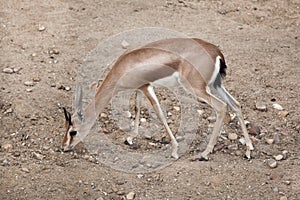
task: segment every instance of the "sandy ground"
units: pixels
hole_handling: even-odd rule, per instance
[[[300,66],[299,39],[300,7],[299,1],[293,0],[211,1],[207,0],[149,1],[134,0],[129,2],[123,1],[58,1],[14,1],[1,1],[0,18],[0,87],[0,199],[130,199],[130,193],[134,193],[134,199],[293,199],[300,199],[300,135],[299,83]],[[108,37],[126,30],[144,27],[164,27],[212,42],[221,48],[227,60],[228,74],[224,82],[229,91],[241,102],[246,119],[260,130],[259,134],[252,130],[252,137],[255,141],[254,158],[250,161],[243,159],[242,153],[244,150],[237,140],[228,140],[226,132],[208,162],[190,162],[191,157],[199,151],[208,131],[211,109],[203,104],[200,108],[209,113],[202,116],[195,115],[195,120],[200,120],[197,136],[189,150],[170,166],[148,173],[127,173],[115,170],[98,161],[80,145],[72,152],[60,153],[59,148],[65,130],[62,106],[71,108],[76,82],[77,68],[83,63],[85,58],[100,42]],[[268,161],[286,150],[288,155],[277,162],[278,166],[274,168],[269,168]],[[237,133],[240,137],[241,131],[235,123],[224,125],[224,131]],[[108,134],[117,143],[126,148],[116,131]],[[286,112],[282,112],[272,107],[275,103],[280,104]],[[266,111],[261,111],[256,108],[258,104],[266,105]],[[114,125],[105,124],[109,132]],[[135,151],[144,151],[143,145]],[[138,139],[143,144],[149,141]],[[241,147],[236,149],[233,145]]]

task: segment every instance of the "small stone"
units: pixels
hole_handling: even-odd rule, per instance
[[[235,133],[229,133],[228,135],[228,139],[231,140],[236,140],[238,137],[239,136]]]
[[[245,145],[246,143],[245,138],[240,138],[239,141],[242,145]]]
[[[29,173],[30,172],[28,168],[21,168],[21,172],[22,171],[26,173]]]
[[[275,160],[278,161],[282,160],[283,159],[283,155],[279,154],[279,155],[274,156]]]
[[[286,151],[285,149],[282,153],[284,161],[286,158],[287,160],[288,153],[287,149]]]
[[[226,114],[225,119],[224,118],[225,123],[230,123],[232,121],[230,115],[231,114]]]
[[[130,192],[126,195],[126,199],[131,200],[135,199],[135,193],[134,192]]]
[[[122,48],[126,49],[131,45],[125,40],[123,40],[121,44]]]
[[[13,149],[13,145],[11,144],[3,144],[2,147],[3,150],[8,151]]]
[[[261,132],[260,128],[259,127],[255,125],[251,125],[250,129],[249,130],[249,134],[256,136],[260,134]]]
[[[38,30],[39,31],[44,31],[46,29],[45,26],[41,25],[39,25]]]
[[[102,118],[107,118],[109,116],[105,113],[101,113],[100,116]]]
[[[175,109],[173,110],[180,111],[180,107],[178,106],[174,106],[173,108]]]
[[[34,158],[39,160],[43,160],[44,156],[41,154],[34,152],[32,154]]]
[[[172,113],[170,112],[167,113],[168,116],[172,116]]]
[[[53,51],[53,54],[59,54],[60,53],[59,50],[55,49],[51,50]]]
[[[279,134],[278,133],[274,133],[273,136],[274,144],[279,144],[280,142]]]
[[[14,109],[11,108],[7,109],[4,113],[4,114],[8,114],[13,112],[13,110]]]
[[[228,145],[227,149],[228,148],[230,150],[237,150],[238,148],[238,144],[231,144],[233,145]]]
[[[276,168],[277,167],[277,163],[276,160],[272,159],[269,159],[268,162],[267,162],[269,167],[272,168]]]
[[[260,111],[267,111],[267,107],[266,104],[265,104],[261,102],[257,102],[256,105],[256,109]]]
[[[28,86],[34,86],[34,82],[32,81],[27,81],[23,83],[25,84],[23,85]]]
[[[14,73],[14,70],[10,68],[4,68],[3,71],[3,73],[11,74]]]
[[[41,81],[40,77],[34,77],[32,80],[35,82],[40,82]]]
[[[279,191],[278,187],[276,187],[272,190],[276,193],[280,192]]]
[[[206,111],[201,110],[197,110],[198,114],[201,115]]]
[[[142,118],[141,117],[140,122],[145,123],[147,121],[146,118]]]
[[[10,164],[9,160],[5,159],[4,159],[1,164],[3,166],[8,166]]]
[[[282,196],[281,195],[280,200],[287,200],[289,199],[285,196]]]
[[[285,186],[286,185],[290,185],[291,183],[291,181],[284,181]]]
[[[70,87],[66,86],[65,89],[66,91],[70,91],[72,89]]]
[[[277,103],[274,103],[273,106],[273,108],[281,111],[283,110],[283,107]]]
[[[129,111],[125,111],[125,115],[127,118],[131,118],[132,116],[130,112]]]
[[[278,114],[280,117],[287,117],[289,114],[289,112],[285,110],[281,111],[279,111]]]
[[[274,139],[267,138],[266,141],[267,143],[271,145],[272,144],[274,143]]]
[[[216,121],[216,117],[215,116],[211,116],[207,118],[210,123],[212,123]]]
[[[282,178],[283,176],[277,173],[271,173],[270,178],[272,180],[277,180]]]

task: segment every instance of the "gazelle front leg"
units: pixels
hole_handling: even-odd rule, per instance
[[[139,124],[140,116],[140,112],[141,98],[142,92],[138,90],[136,91],[135,100],[135,117],[134,128],[133,135],[132,133],[129,137],[128,136],[126,140],[129,145],[132,145],[133,143],[133,139],[137,137],[138,135]]]
[[[177,159],[179,158],[178,153],[178,144],[172,132],[167,123],[167,121],[164,115],[160,105],[157,97],[152,86],[150,85],[146,85],[140,88],[149,100],[153,107],[157,115],[163,124],[166,131],[171,141],[172,147],[172,154],[171,154],[173,158]]]

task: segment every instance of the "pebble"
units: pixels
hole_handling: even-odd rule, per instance
[[[174,106],[173,108],[175,109],[173,110],[180,111],[180,107],[178,106]]]
[[[39,31],[44,31],[46,29],[45,26],[41,25],[39,25],[38,30]]]
[[[13,149],[13,145],[11,144],[3,144],[1,148],[6,151],[8,151]]]
[[[278,161],[282,160],[284,156],[280,154],[275,156],[274,157],[276,161]]]
[[[13,112],[13,110],[14,109],[11,108],[7,109],[4,113],[4,114],[8,114]]]
[[[131,200],[135,199],[135,193],[134,192],[130,192],[126,195],[126,199]]]
[[[129,111],[125,111],[125,115],[127,118],[131,118],[132,116],[132,115]]]
[[[257,136],[258,135],[262,132],[261,131],[259,127],[255,125],[252,125],[249,130],[249,134]]]
[[[142,118],[141,117],[140,122],[145,123],[147,121],[146,118]]]
[[[266,141],[267,143],[271,145],[272,144],[274,143],[274,139],[267,138]]]
[[[276,193],[280,192],[279,191],[278,187],[276,187],[272,190]]]
[[[32,153],[32,154],[34,158],[39,159],[37,160],[41,160],[45,157],[43,155],[35,152]]]
[[[231,140],[236,140],[238,137],[239,136],[235,133],[229,133],[228,135],[228,139]]]
[[[122,48],[126,49],[131,45],[125,40],[124,40],[121,42]]]
[[[101,113],[100,116],[102,118],[107,118],[109,116],[105,113]]]
[[[231,144],[233,145],[228,145],[227,149],[228,148],[230,150],[237,150],[238,148],[238,144]]]
[[[246,143],[245,138],[240,138],[239,141],[242,145],[245,145]]]
[[[26,173],[29,173],[30,172],[28,168],[21,168],[21,172],[22,171]]]
[[[280,197],[280,200],[287,200],[289,199],[285,196]]]
[[[272,159],[269,159],[268,162],[268,166],[271,168],[276,168],[277,167],[277,163],[276,160]]]
[[[4,68],[3,71],[3,73],[11,74],[14,73],[14,70],[10,68]]]
[[[277,180],[282,178],[283,176],[283,175],[276,173],[271,173],[270,175],[270,179],[273,180]]]
[[[31,79],[35,82],[40,82],[41,80],[41,78],[39,77],[35,77]]]
[[[282,153],[284,161],[286,158],[287,160],[288,153],[287,149],[286,151],[285,149]]]
[[[25,84],[23,85],[28,86],[34,86],[34,82],[32,81],[27,81],[23,83]]]
[[[266,104],[265,104],[261,102],[257,102],[256,105],[256,109],[260,111],[267,111],[267,107]]]
[[[279,111],[278,114],[280,117],[287,117],[289,114],[289,112],[284,110],[285,111]]]
[[[280,143],[280,141],[279,134],[277,133],[275,133],[273,134],[274,144],[276,144]]]
[[[283,107],[277,103],[274,103],[273,106],[273,108],[281,111],[283,110]]]
[[[1,164],[3,166],[8,166],[9,165],[9,161],[10,160],[4,159]]]

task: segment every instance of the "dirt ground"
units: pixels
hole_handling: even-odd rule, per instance
[[[300,41],[299,37],[300,11],[300,2],[296,0],[260,0],[242,1],[207,0],[127,1],[92,1],[88,0],[64,1],[57,0],[45,1],[12,0],[1,2],[0,17],[0,78],[0,199],[130,199],[133,193],[135,199],[293,199],[300,199],[300,111],[299,107],[300,89]],[[59,149],[65,129],[63,113],[61,107],[71,108],[76,82],[77,69],[83,62],[87,54],[106,38],[126,30],[144,27],[162,27],[171,29],[212,42],[221,48],[227,60],[228,70],[224,85],[242,105],[245,118],[259,130],[250,129],[255,148],[251,161],[242,158],[244,149],[238,140],[227,140],[227,134],[223,134],[208,162],[190,161],[199,151],[208,131],[211,109],[207,106],[200,105],[202,109],[208,113],[201,117],[195,112],[195,120],[200,120],[197,136],[191,145],[190,150],[169,166],[149,173],[127,173],[115,170],[101,163],[79,145],[73,152],[61,153]],[[234,132],[241,136],[241,131],[235,122],[223,125],[225,132]],[[277,160],[277,168],[270,168],[269,160],[287,150],[284,158]],[[275,103],[280,104],[285,110],[280,111],[272,107]],[[115,133],[109,133],[111,139],[119,136]],[[121,146],[125,146],[121,140],[116,140]],[[143,146],[135,150],[138,152],[143,150]],[[267,107],[259,109],[260,104]]]

